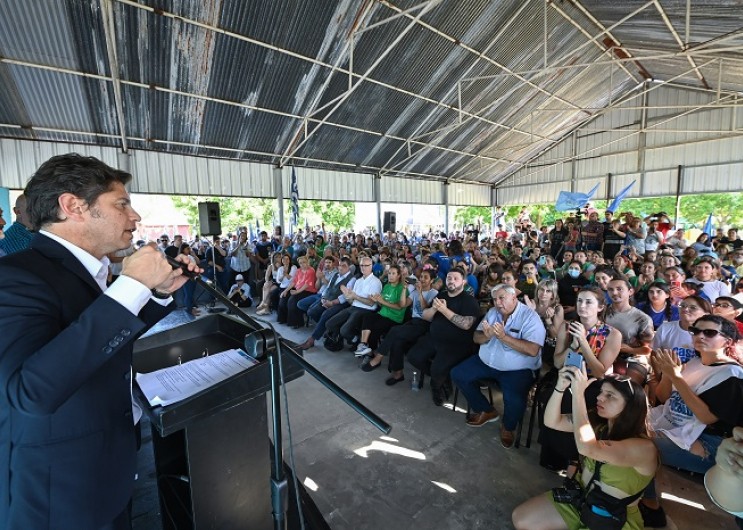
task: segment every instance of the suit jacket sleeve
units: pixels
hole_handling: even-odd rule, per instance
[[[65,322],[65,307],[72,303],[68,300],[62,300],[58,292],[38,276],[18,269],[13,269],[14,281],[6,283],[0,293],[0,384],[10,404],[19,410],[34,415],[44,415],[53,413],[102,366],[118,354],[131,355],[131,343],[150,325],[158,321],[169,309],[150,301],[141,312],[142,318],[137,317],[111,298],[99,295],[69,324]]]

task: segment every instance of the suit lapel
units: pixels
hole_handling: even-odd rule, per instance
[[[77,258],[62,245],[52,239],[47,237],[42,234],[35,234],[30,247],[36,250],[49,259],[60,264],[63,267],[76,276],[91,288],[93,289],[96,294],[101,294],[102,292],[98,284],[88,271]]]

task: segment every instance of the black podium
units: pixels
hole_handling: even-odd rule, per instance
[[[160,505],[165,529],[273,529],[269,483],[271,467],[266,394],[270,388],[269,362],[260,363],[184,401],[166,406],[151,407],[135,384],[134,393],[151,422]],[[133,364],[135,372],[146,373],[198,358],[207,353],[216,353],[232,348],[242,348],[245,335],[256,329],[241,321],[223,314],[216,314],[139,340],[135,343]],[[288,381],[303,375],[303,370],[282,353],[284,377]],[[292,346],[282,340],[282,349]]]

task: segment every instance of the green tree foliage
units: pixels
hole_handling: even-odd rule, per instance
[[[184,213],[189,222],[198,232],[199,223],[198,202],[218,202],[220,206],[220,214],[223,233],[233,232],[239,226],[255,226],[257,220],[261,228],[270,230],[271,226],[278,223],[278,214],[275,199],[245,198],[232,198],[184,196],[173,196],[172,200],[177,209]],[[299,200],[300,209],[299,226],[304,229],[305,223],[305,217],[312,227],[319,226],[324,223],[327,230],[333,231],[346,230],[353,226],[355,219],[355,203],[349,202],[339,202]],[[288,199],[284,201],[285,224],[288,228],[291,218],[291,204]]]
[[[231,198],[184,196],[173,196],[172,200],[177,209],[184,213],[190,224],[199,232],[198,202],[218,202],[220,206],[220,215],[223,233],[234,231],[239,226],[254,226],[258,219],[261,228],[270,227],[276,207],[275,199],[243,198]]]
[[[320,227],[324,222],[326,230],[334,232],[349,230],[353,227],[355,221],[356,211],[356,204],[352,202],[334,201],[299,200],[299,217],[298,221],[299,227],[304,229],[305,225],[305,218],[307,224],[313,228]],[[291,221],[291,201],[285,198],[284,205],[286,226],[288,227]]]
[[[489,207],[461,206],[456,208],[454,215],[454,221],[457,226],[465,226],[471,224],[476,226],[480,222],[484,226],[489,226],[492,221],[492,209]]]

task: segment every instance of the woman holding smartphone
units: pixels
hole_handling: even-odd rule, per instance
[[[576,300],[576,309],[579,319],[575,321],[567,322],[560,330],[557,335],[555,359],[555,367],[560,368],[564,365],[569,351],[574,351],[582,356],[586,364],[587,372],[595,377],[611,372],[614,361],[618,355],[621,344],[621,333],[603,322],[603,317],[606,306],[604,293],[599,288],[592,286],[586,286],[579,291]]]
[[[586,372],[598,378],[613,371],[613,361],[617,358],[621,344],[621,332],[603,323],[603,317],[606,307],[605,297],[600,289],[594,286],[585,286],[577,294],[576,311],[580,320],[566,322],[560,329],[557,337],[554,363],[555,369],[545,376],[542,385],[548,392],[551,386],[549,380],[557,381],[557,370],[566,366],[569,357],[571,365],[581,368],[585,366]],[[557,470],[564,469],[577,460],[578,454],[573,437],[556,431],[545,424],[544,428],[540,428],[539,441],[541,445],[540,456],[540,465],[549,469]],[[599,391],[599,385],[592,385],[585,399],[592,407]],[[571,410],[571,397],[566,394],[562,407],[563,414],[569,414]],[[543,404],[550,398],[540,391],[539,395]]]
[[[580,467],[563,488],[556,488],[546,494],[535,497],[518,506],[511,516],[516,529],[546,529],[610,528],[602,517],[612,518],[606,508],[610,505],[627,520],[621,529],[638,530],[643,529],[643,519],[634,501],[652,480],[659,466],[658,453],[650,438],[647,426],[648,404],[642,388],[628,378],[611,376],[597,382],[600,387],[595,406],[586,403],[585,392],[589,382],[584,372],[574,367],[565,367],[560,372],[560,377],[545,410],[545,424],[551,428],[569,435],[573,438],[580,456]],[[569,387],[572,395],[572,410],[569,415],[561,411],[562,396]],[[591,501],[600,495],[608,503],[601,505]],[[590,523],[584,520],[590,516]]]

